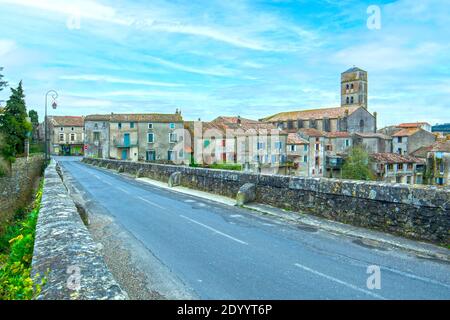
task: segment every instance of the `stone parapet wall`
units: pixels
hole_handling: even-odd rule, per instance
[[[431,186],[411,185],[318,178],[312,178],[276,175],[265,175],[233,171],[217,170],[170,165],[112,160],[90,159],[84,158],[84,162],[90,164],[120,171],[131,174],[167,182],[174,172],[181,172],[181,185],[195,189],[235,198],[241,186],[247,183],[252,183],[256,185],[256,202],[310,214],[345,223],[391,233],[418,240],[423,240],[439,244],[450,244],[450,189]]]
[[[12,164],[10,172],[0,178],[0,222],[7,219],[13,211],[27,204],[33,192],[34,183],[41,174],[43,169],[44,161],[44,157],[40,155],[36,155],[27,159],[28,158],[17,158],[14,164]]]
[[[114,279],[104,261],[99,247],[93,240],[89,232],[83,223],[76,207],[67,192],[66,188],[57,171],[56,165],[53,161],[46,169],[42,201],[38,219],[32,264],[32,272],[33,278],[37,273],[41,276],[46,274],[47,282],[38,299],[43,300],[117,300],[126,299],[127,295],[121,289]]]

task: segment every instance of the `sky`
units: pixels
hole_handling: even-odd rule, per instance
[[[58,108],[48,112],[54,115],[83,115],[114,112],[119,113],[174,113],[178,107],[186,120],[211,120],[220,115],[259,119],[279,112],[327,107],[338,107],[340,103],[340,74],[355,65],[369,72],[369,112],[378,111],[379,127],[405,122],[427,121],[432,124],[450,122],[450,0],[420,0],[379,1],[327,0],[317,1],[295,0],[174,0],[170,1],[152,0],[78,0],[0,0],[0,66],[6,79],[12,87],[23,81],[28,109],[35,109],[43,117],[46,92],[51,89],[58,91]],[[0,101],[8,98],[9,88],[0,93]]]

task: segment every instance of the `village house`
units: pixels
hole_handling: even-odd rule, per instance
[[[299,134],[295,133],[289,133],[287,140],[287,160],[289,165],[288,168],[288,174],[298,176],[308,176],[310,159],[309,158],[309,146],[310,144],[308,140],[301,138]]]
[[[376,174],[378,180],[391,183],[416,184],[422,184],[425,166],[425,161],[411,156],[392,153],[376,153],[370,155],[373,170]]]
[[[436,185],[450,185],[450,141],[438,141],[429,146],[423,147],[415,151],[412,155],[415,157],[423,159],[426,163],[426,169],[428,181],[425,182]]]
[[[54,155],[69,156],[80,156],[84,154],[84,118],[80,116],[48,116],[48,125],[50,145],[50,154]]]
[[[158,114],[154,113],[142,114],[116,114],[112,113],[108,115],[91,115],[86,117],[86,133],[87,157],[93,157],[138,161],[147,161],[164,163],[183,162],[185,157],[183,148],[177,150],[179,143],[183,141],[184,133],[183,120],[180,112],[178,111],[174,114]]]
[[[246,171],[276,174],[281,173],[286,173],[287,159],[286,153],[287,139],[287,133],[280,131],[274,126],[254,120],[247,119],[239,117],[219,117],[210,122],[186,122],[185,127],[189,132],[191,136],[190,144],[185,147],[186,150],[190,149],[191,151],[193,162],[209,165],[214,164],[240,164]]]
[[[430,132],[427,131],[421,128],[406,128],[397,132],[392,135],[393,139],[393,152],[402,155],[408,155],[422,147],[430,145],[436,141],[436,136]]]
[[[325,134],[321,131],[311,128],[306,129],[301,129],[298,131],[298,135],[309,143],[307,156],[308,158],[308,169],[307,176],[312,177],[324,177],[326,172],[326,147],[325,149],[326,138]]]
[[[353,142],[355,146],[359,146],[366,150],[369,154],[378,153],[392,153],[392,137],[379,133],[355,133],[353,136]]]
[[[340,178],[342,173],[341,173],[344,162],[349,150],[353,146],[353,142],[352,135],[347,132],[332,132],[330,133],[324,133],[325,138],[326,172],[325,177],[334,178]]]

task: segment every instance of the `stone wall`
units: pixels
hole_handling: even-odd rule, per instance
[[[26,204],[32,195],[34,183],[37,177],[41,175],[43,169],[44,159],[40,154],[29,158],[28,160],[25,158],[18,158],[12,166],[11,172],[5,176],[0,178],[0,224],[4,221],[8,219],[13,212],[20,207]]]
[[[47,282],[38,298],[40,300],[97,300],[126,299],[127,295],[120,288],[107,267],[101,254],[100,247],[94,243],[89,232],[83,223],[75,205],[68,194],[66,188],[57,172],[56,164],[52,162],[46,169],[42,201],[37,224],[32,266],[32,273],[33,277],[38,274],[42,276],[47,273]]]
[[[171,174],[175,172],[181,172],[181,185],[234,198],[242,185],[252,183],[256,185],[256,201],[278,207],[310,214],[341,222],[391,233],[418,240],[423,240],[439,244],[449,244],[450,216],[450,189],[431,186],[407,185],[318,178],[311,178],[275,175],[262,175],[240,172],[155,164],[110,160],[103,160],[83,159],[85,163],[91,164],[132,174],[167,182]]]

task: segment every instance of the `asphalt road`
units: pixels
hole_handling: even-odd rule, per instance
[[[390,249],[368,247],[346,236],[332,234],[312,228],[300,228],[290,224],[265,218],[249,210],[224,205],[211,201],[158,188],[109,171],[92,167],[67,157],[60,162],[92,199],[102,205],[117,222],[141,242],[154,255],[202,299],[446,299],[450,299],[450,267],[448,263],[420,258],[408,253]],[[368,266],[379,266],[381,271],[381,289],[368,289]]]

